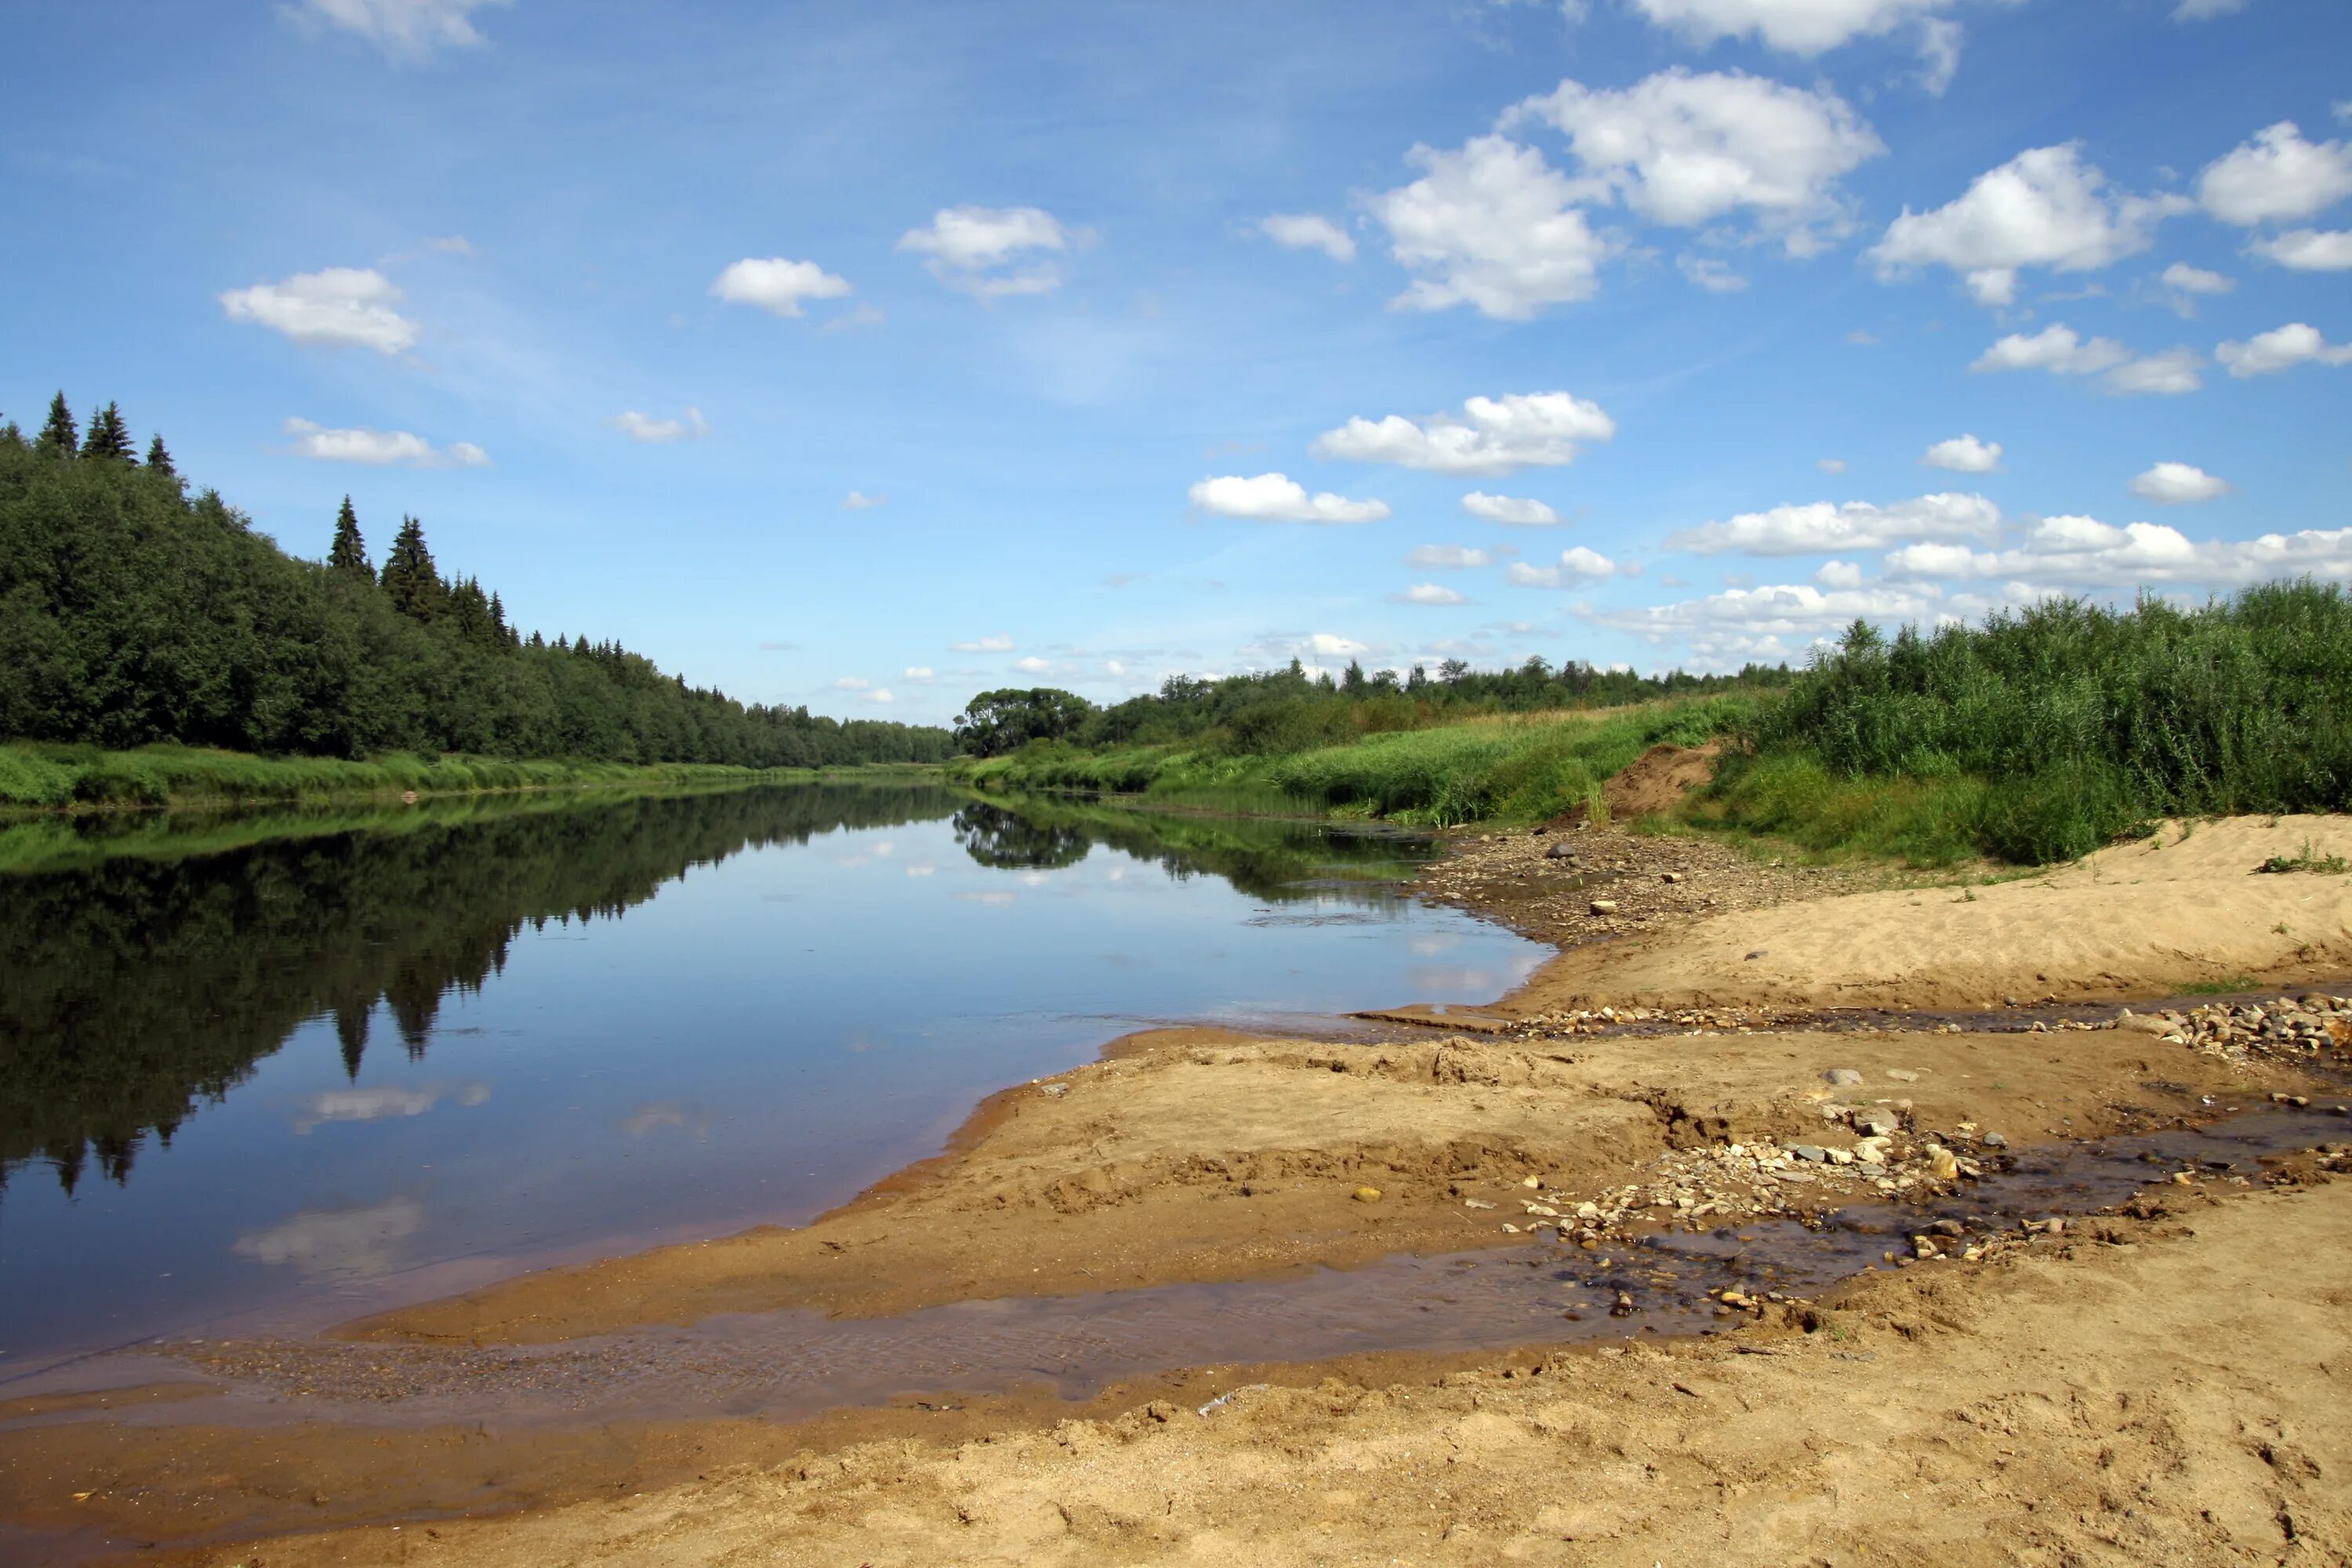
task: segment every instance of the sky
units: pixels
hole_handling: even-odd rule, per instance
[[[59,387],[80,416],[109,401],[292,552],[322,556],[346,492],[376,553],[413,512],[446,571],[479,576],[525,628],[618,640],[702,686],[835,714],[944,722],[981,689],[1055,684],[1108,703],[1180,673],[1572,658],[1648,670],[1797,659],[1854,618],[1935,625],[2053,595],[2203,596],[2283,574],[2352,579],[2352,14],[2335,0],[1358,0],[1344,4],[635,4],[587,0],[18,0],[0,147],[0,414],[33,428]]]

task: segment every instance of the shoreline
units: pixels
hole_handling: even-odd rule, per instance
[[[2189,1118],[2214,1093],[2294,1089],[2310,1081],[2289,1065],[2115,1029],[1936,1031],[1763,1025],[1773,978],[1727,1001],[1730,987],[1691,1004],[1724,1012],[1721,1024],[1577,1019],[1562,970],[1580,985],[1574,948],[1481,1013],[1506,1027],[1469,1036],[1403,1025],[1398,1037],[1335,1045],[1213,1029],[1137,1032],[1108,1042],[1095,1062],[982,1100],[939,1152],[788,1232],[772,1226],[508,1282],[342,1326],[323,1344],[540,1346],[625,1326],[814,1307],[837,1319],[882,1318],[924,1306],[1014,1296],[1094,1295],[1141,1284],[1260,1279],[1305,1266],[1355,1268],[1400,1252],[1439,1253],[1515,1244],[1499,1217],[1528,1176],[1544,1184],[1521,1194],[1565,1212],[1660,1167],[1688,1172],[1697,1154],[1735,1137],[1780,1147],[1835,1134],[1824,1120],[1822,1073],[1862,1072],[1908,1131],[2003,1130],[2011,1149],[2079,1142],[2108,1131]],[[963,1411],[839,1409],[812,1422],[647,1424],[637,1472],[647,1484],[698,1486],[652,1454],[700,1430],[744,1464],[772,1470],[787,1431],[809,1452],[916,1441],[927,1452],[1056,1421],[1116,1424],[1183,1385],[1222,1394],[1252,1382],[1440,1383],[1508,1357],[1486,1352],[1392,1353],[1356,1373],[1332,1360],[1212,1388],[1219,1371],[1123,1379],[1076,1406],[1041,1393],[957,1400]],[[201,1453],[267,1469],[272,1447],[293,1439],[194,1425],[139,1428],[144,1466],[183,1469]],[[614,1466],[541,1434],[539,1481],[507,1489],[501,1510],[552,1508],[593,1492]],[[1819,921],[1819,906],[1764,901],[1717,914],[1659,911],[1633,933],[1653,972],[1717,919]],[[1481,843],[1508,874],[1520,836],[1486,836],[1424,870],[1431,889],[1475,879]],[[0,1482],[23,1480],[26,1433],[0,1434]],[[271,1534],[307,1527],[276,1505],[259,1508]],[[444,1455],[451,1485],[490,1457]],[[423,1428],[401,1428],[417,1453],[449,1446]],[[332,1509],[311,1526],[396,1515]],[[104,1445],[97,1421],[55,1444]],[[1854,1284],[1865,1295],[1912,1279],[1914,1270]],[[2317,818],[2321,830],[2352,838],[2352,822]],[[1965,1264],[1954,1287],[1996,1271]],[[1893,1163],[1919,1173],[1916,1146]],[[2306,832],[2310,821],[2243,833]],[[7,1513],[32,1500],[17,1483]]]

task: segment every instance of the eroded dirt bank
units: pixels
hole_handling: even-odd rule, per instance
[[[1773,1355],[1738,1355],[1718,1344],[1565,1355],[1540,1374],[1448,1376],[1446,1357],[1361,1362],[1318,1389],[1252,1393],[1199,1417],[1185,1373],[1110,1390],[1052,1435],[1049,1395],[965,1401],[956,1412],[851,1412],[800,1426],[710,1420],[553,1434],[343,1424],[331,1406],[300,1429],[89,1425],[0,1429],[0,1516],[126,1539],[514,1505],[652,1488],[652,1495],[494,1522],[410,1524],[268,1544],[263,1562],[1643,1561],[1847,1561],[2337,1560],[2346,1549],[2342,1376],[2352,1361],[2352,1206],[2340,1185],[2208,1202],[2150,1173],[2189,1224],[2122,1223],[1974,1259],[1914,1261],[1856,1287],[1825,1316],[1786,1307],[1731,1325]],[[995,1097],[946,1152],[816,1222],[536,1276],[350,1326],[356,1347],[525,1345],[777,1307],[867,1318],[965,1299],[1062,1296],[1508,1244],[1538,1229],[1565,1256],[1619,1249],[1628,1234],[1957,1194],[2021,1150],[2322,1090],[2310,1068],[2343,1058],[2352,1019],[2328,1001],[2092,1028],[1895,1027],[1846,1016],[1749,1030],[1743,1023],[1861,998],[1907,1006],[2169,992],[2222,971],[2272,981],[2352,970],[2347,878],[2252,871],[2268,856],[2352,851],[2352,824],[2334,818],[2202,825],[2042,878],[1973,889],[1890,889],[1805,899],[1818,879],[1727,863],[1723,850],[1598,831],[1475,841],[1431,880],[1536,929],[1538,906],[1570,937],[1615,937],[1558,959],[1472,1035],[1418,1028],[1382,1043],[1321,1044],[1191,1030],[1133,1037],[1097,1064]],[[196,1371],[303,1392],[335,1384],[335,1349],[226,1345],[187,1353]],[[1704,1007],[1621,1031],[1600,1007]],[[351,1394],[397,1405],[397,1383]]]

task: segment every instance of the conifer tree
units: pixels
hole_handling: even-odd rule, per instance
[[[406,516],[385,561],[380,584],[396,609],[421,622],[429,622],[438,616],[447,594],[425,541],[420,521]]]
[[[87,458],[116,460],[133,464],[136,459],[128,430],[116,404],[111,402],[91,418],[79,455]]]
[[[60,390],[53,398],[47,423],[37,444],[38,449],[46,455],[63,457],[74,457],[79,446],[78,429],[63,394]]]
[[[328,561],[330,567],[339,572],[373,579],[373,570],[367,559],[364,542],[351,498],[345,495],[339,511]]]
[[[176,468],[159,432],[152,437],[145,460],[145,466],[152,471],[169,477],[176,477]]]

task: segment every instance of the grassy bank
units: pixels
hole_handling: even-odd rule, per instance
[[[1294,812],[1329,812],[1441,826],[1482,820],[1539,821],[1598,801],[1602,783],[1655,744],[1695,745],[1756,721],[1759,708],[1752,696],[1725,696],[1604,710],[1498,715],[1438,727],[1370,734],[1347,743],[1275,754],[1251,753],[1217,736],[1202,745],[1116,746],[1092,750],[1043,742],[1002,757],[949,764],[950,776],[982,790],[1077,790],[1133,795],[1154,803]]]
[[[581,761],[520,761],[457,756],[429,759],[399,753],[360,762],[309,757],[273,757],[165,744],[120,751],[72,744],[21,743],[0,745],[0,811],[20,814],[76,810],[299,804],[403,795],[441,795],[593,787],[662,787],[729,784],[814,776],[809,770],[762,770],[691,763],[634,764]]]

